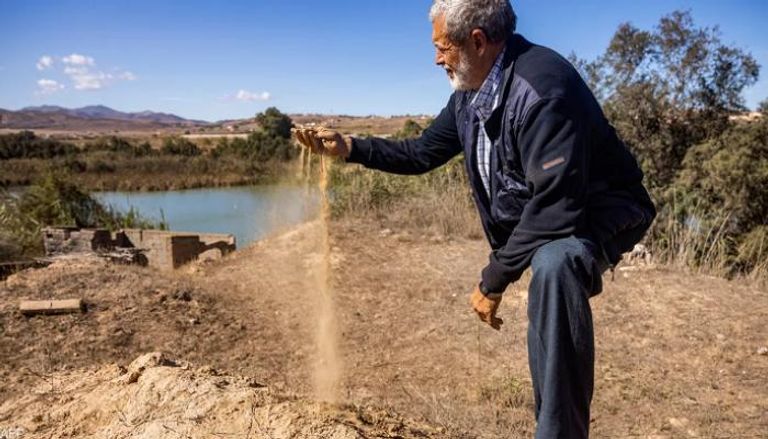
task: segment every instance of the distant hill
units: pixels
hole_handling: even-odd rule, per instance
[[[0,109],[0,128],[23,129],[42,129],[46,128],[72,130],[84,130],[119,129],[124,130],[137,129],[142,130],[172,126],[191,126],[208,125],[209,122],[185,119],[176,115],[172,114],[149,111],[135,112],[122,112],[103,105],[95,105],[72,109],[50,105],[27,107],[14,111]]]
[[[118,131],[144,133],[166,132],[177,133],[188,132],[203,136],[212,135],[247,133],[261,129],[254,118],[230,119],[214,122],[186,119],[173,114],[149,111],[135,112],[124,112],[102,105],[95,105],[72,109],[53,105],[43,105],[26,107],[16,111],[0,109],[0,130],[34,130],[73,133],[99,133]],[[371,135],[392,135],[402,128],[407,120],[414,120],[425,128],[433,118],[429,115],[363,116],[311,114],[289,114],[296,125],[322,126],[339,130],[347,133]]]

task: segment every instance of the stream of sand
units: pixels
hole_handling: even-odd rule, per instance
[[[329,226],[330,210],[327,191],[329,158],[320,155],[317,184],[319,190],[321,206],[317,220],[318,224],[316,236],[314,236],[315,250],[320,257],[312,260],[314,266],[309,270],[311,278],[309,279],[316,306],[313,316],[315,320],[315,339],[316,355],[314,361],[314,387],[316,396],[320,401],[337,402],[339,394],[342,368],[338,347],[338,328],[335,310],[333,292],[331,285],[331,249],[329,239]],[[302,149],[300,158],[301,168],[308,190],[312,187],[312,164],[313,156]]]

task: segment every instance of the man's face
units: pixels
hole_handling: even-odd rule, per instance
[[[437,16],[433,22],[433,30],[432,37],[436,52],[436,64],[445,69],[451,85],[453,89],[462,91],[476,89],[481,85],[482,78],[478,81],[477,74],[472,67],[473,54],[469,43],[466,48],[452,42],[447,36],[444,16]]]

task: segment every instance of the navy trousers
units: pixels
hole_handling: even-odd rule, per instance
[[[588,239],[570,237],[551,242],[539,248],[532,259],[532,279],[529,286],[528,315],[528,351],[530,371],[532,376],[537,424],[536,438],[587,438],[589,433],[590,409],[594,383],[594,339],[592,317],[589,298],[602,290],[602,274],[608,266],[598,246]]]

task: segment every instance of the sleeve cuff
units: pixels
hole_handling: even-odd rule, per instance
[[[483,269],[482,273],[481,292],[486,295],[493,294],[499,294],[504,292],[510,283],[517,281],[520,277],[522,273],[511,275],[508,273],[509,269],[491,258],[491,262]]]
[[[503,293],[492,292],[487,289],[484,285],[482,281],[481,281],[478,287],[481,293],[486,297],[490,299],[496,299],[500,298],[503,294]]]
[[[362,139],[352,137],[350,156],[346,158],[346,163],[356,163],[365,165],[370,162],[373,149],[372,142],[367,139]]]

